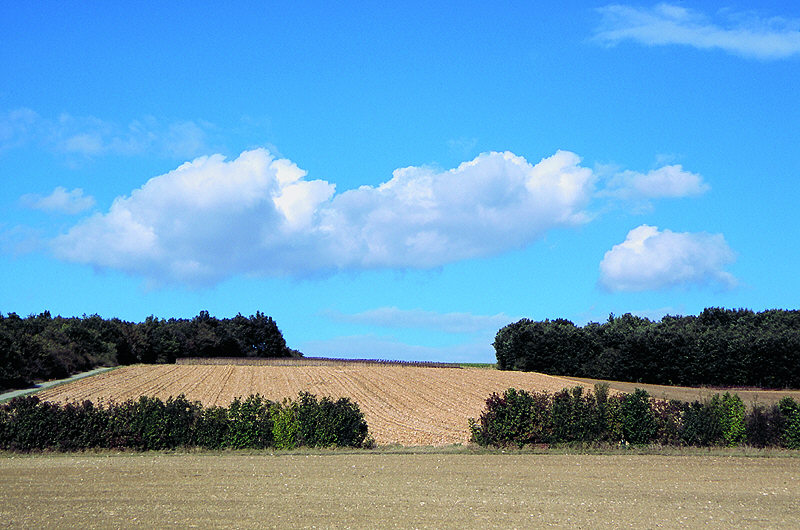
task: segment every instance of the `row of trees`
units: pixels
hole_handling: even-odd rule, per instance
[[[676,401],[651,400],[646,391],[638,389],[632,394],[609,395],[608,385],[596,385],[594,393],[584,393],[582,386],[552,394],[509,389],[502,395],[494,394],[487,399],[485,409],[478,420],[470,419],[472,441],[485,446],[520,446],[538,444],[586,443],[627,444],[653,444],[677,446],[729,446],[780,447],[800,450],[800,405],[788,396],[778,404],[768,407],[756,405],[748,411],[739,396],[728,393],[717,395],[704,402],[685,403]]]
[[[24,451],[45,450],[71,451],[97,448],[157,450],[193,447],[216,449],[270,448],[289,449],[301,446],[321,447],[334,446],[362,447],[374,444],[368,433],[368,426],[357,404],[346,398],[333,399],[326,397],[318,399],[312,394],[301,392],[295,401],[287,399],[280,403],[272,402],[259,395],[252,395],[244,399],[237,398],[227,407],[205,407],[199,402],[190,402],[183,395],[163,401],[154,397],[143,396],[136,400],[97,406],[90,401],[61,405],[41,401],[35,396],[20,397],[0,406],[0,450]]]
[[[53,317],[47,312],[23,318],[14,313],[0,316],[0,390],[30,386],[34,381],[59,378],[101,366],[140,363],[172,363],[179,357],[284,357],[302,356],[300,352],[288,348],[280,330],[274,320],[260,312],[248,317],[239,314],[231,319],[218,319],[203,311],[192,319],[161,319],[151,316],[139,324],[115,319],[104,319],[97,315],[78,317]]]
[[[499,330],[494,341],[498,368],[505,370],[536,371],[551,374],[658,384],[690,385],[749,386],[768,388],[800,388],[800,311],[771,310],[758,313],[742,309],[707,308],[699,316],[666,316],[658,322],[629,314],[617,317],[612,314],[606,323],[590,323],[580,327],[565,319],[537,321],[523,319]]]

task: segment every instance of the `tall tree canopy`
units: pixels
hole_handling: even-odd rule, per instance
[[[5,316],[0,312],[0,390],[30,386],[36,380],[54,379],[101,366],[138,363],[171,363],[181,357],[284,357],[303,356],[300,352],[288,348],[281,332],[273,319],[260,312],[248,317],[239,314],[230,319],[217,319],[205,311],[191,319],[160,319],[152,315],[139,324],[115,319],[104,319],[97,315],[78,317],[53,317],[46,311],[23,319],[13,312]]]
[[[800,311],[770,310],[758,313],[744,309],[707,308],[698,316],[665,316],[658,322],[629,314],[618,316],[610,315],[606,323],[592,323],[579,327],[564,319],[537,321],[523,319],[499,330],[494,343],[498,367],[505,370],[537,371],[557,375],[621,380],[656,384],[779,387],[800,388]]]

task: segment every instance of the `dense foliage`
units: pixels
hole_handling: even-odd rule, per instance
[[[628,314],[618,317],[611,315],[605,324],[591,323],[580,327],[565,319],[538,321],[524,319],[500,329],[494,342],[498,369],[532,371],[560,375],[659,384],[685,385],[752,386],[767,388],[800,388],[800,311],[772,310],[756,313],[752,311],[709,308],[697,316],[666,316],[658,322]]]
[[[212,449],[275,448],[287,449],[301,446],[320,447],[335,446],[364,447],[372,444],[367,425],[357,404],[344,397],[334,401],[326,397],[319,399],[308,393],[301,393],[296,401],[286,400],[282,403],[271,402],[258,395],[235,399],[228,407],[204,407],[198,402],[190,402],[182,395],[164,402],[157,398],[145,396],[122,403],[97,406],[90,401],[62,406],[41,401],[35,396],[16,398],[0,406],[0,449],[16,451],[48,450],[69,451],[96,448],[147,450],[172,449],[182,447],[199,447]]]
[[[584,392],[582,386],[552,394],[509,389],[503,395],[493,394],[486,400],[486,408],[478,420],[470,419],[472,441],[484,446],[502,447],[541,444],[575,443],[648,444],[704,446],[736,446],[744,444],[756,447],[782,447],[800,450],[800,405],[788,396],[772,407],[755,406],[748,412],[738,395],[716,395],[706,402],[685,403],[674,401],[651,400],[647,392],[640,389],[631,394],[609,396],[607,385],[596,385],[594,393]]]
[[[115,319],[104,319],[97,315],[65,318],[60,316],[52,317],[49,312],[23,318],[13,313],[6,316],[0,314],[0,390],[30,386],[35,380],[56,379],[100,366],[140,363],[171,363],[180,357],[279,357],[302,356],[299,352],[289,349],[274,319],[259,312],[249,317],[238,315],[230,319],[217,319],[204,311],[192,319],[161,319],[151,316],[141,323],[133,323]]]

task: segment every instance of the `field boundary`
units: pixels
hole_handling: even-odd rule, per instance
[[[36,384],[32,387],[23,389],[19,389],[0,394],[0,403],[3,403],[14,398],[36,393],[36,392],[89,377],[120,368],[120,366],[114,366],[112,367],[101,367],[89,371],[76,374],[67,378],[42,382]]]
[[[788,396],[800,401],[800,389],[762,389],[750,387],[728,387],[702,386],[694,387],[659,385],[647,383],[639,383],[597,379],[580,377],[569,377],[575,381],[586,385],[603,384],[608,384],[610,389],[629,394],[634,392],[638,388],[647,391],[652,398],[656,399],[669,400],[673,399],[689,403],[696,401],[704,402],[710,399],[716,394],[722,394],[726,392],[737,395],[742,399],[746,406],[752,409],[755,405],[770,406],[776,404],[784,397]]]
[[[36,450],[24,453],[0,449],[0,459],[37,458],[50,458],[54,459],[74,456],[139,457],[149,455],[160,455],[179,458],[183,456],[255,456],[270,457],[359,455],[367,457],[371,455],[439,455],[494,456],[500,457],[517,455],[560,456],[657,456],[668,457],[705,458],[751,458],[766,459],[779,458],[800,459],[800,450],[772,447],[761,448],[749,446],[726,447],[668,446],[653,444],[644,445],[590,444],[573,443],[569,444],[511,446],[502,448],[478,445],[473,443],[459,443],[444,445],[404,445],[394,443],[390,444],[378,444],[370,448],[334,447],[299,447],[291,449],[263,448],[227,448],[179,447],[171,449],[138,450],[127,448],[95,448],[65,451]]]
[[[177,358],[176,365],[225,365],[248,366],[342,366],[365,365],[396,366],[435,368],[461,368],[461,364],[431,361],[411,361],[368,359],[349,359],[314,357],[293,357],[289,358],[273,357],[216,357],[212,358],[193,357]]]

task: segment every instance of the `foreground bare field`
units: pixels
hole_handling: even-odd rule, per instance
[[[800,528],[800,459],[687,456],[615,456],[504,454],[341,454],[335,453],[310,454],[145,454],[0,457],[0,520],[10,528],[269,528],[396,527],[437,528],[614,527]]]
[[[348,397],[357,402],[364,413],[372,435],[378,444],[429,445],[442,445],[468,442],[467,418],[479,416],[489,395],[512,387],[529,390],[556,391],[581,384],[575,381],[541,374],[466,368],[462,369],[418,367],[393,365],[381,366],[352,364],[328,366],[140,365],[122,368],[42,391],[38,394],[41,399],[56,402],[91,400],[95,402],[122,401],[142,395],[156,396],[164,399],[182,394],[205,405],[228,405],[235,397],[258,393],[272,400],[279,401],[287,397],[296,397],[299,391],[307,391],[319,396]]]

